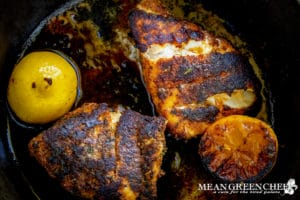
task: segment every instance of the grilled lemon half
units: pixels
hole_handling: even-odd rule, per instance
[[[221,119],[212,124],[206,131],[200,140],[199,153],[205,166],[207,167],[209,171],[222,180],[230,182],[253,182],[258,181],[264,177],[273,167],[277,159],[278,149],[278,141],[276,135],[271,127],[267,123],[255,118],[242,115],[232,115]]]

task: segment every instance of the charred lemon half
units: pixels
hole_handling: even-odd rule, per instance
[[[208,170],[221,179],[230,182],[253,182],[258,181],[264,177],[272,168],[276,162],[278,151],[278,143],[277,138],[272,128],[267,123],[255,118],[242,115],[234,115],[225,117],[215,122],[209,127],[201,138],[199,148],[199,153],[205,166],[209,169]]]

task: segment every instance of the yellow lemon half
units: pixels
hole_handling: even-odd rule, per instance
[[[30,53],[20,60],[20,62],[16,64],[9,80],[7,95],[8,102],[11,109],[19,119],[27,123],[34,124],[43,124],[54,121],[62,116],[70,110],[76,99],[79,81],[78,80],[78,74],[73,65],[60,55],[58,53],[50,51],[39,51]]]

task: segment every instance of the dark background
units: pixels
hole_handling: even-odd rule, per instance
[[[264,72],[264,77],[270,88],[273,96],[272,100],[274,116],[274,129],[278,136],[280,145],[278,161],[279,165],[276,165],[274,169],[265,181],[273,181],[286,183],[291,178],[295,178],[298,189],[295,195],[281,197],[285,199],[300,199],[300,145],[299,141],[300,137],[300,77],[298,72],[300,67],[300,7],[295,0],[202,0],[206,8],[214,12],[229,22],[228,27],[234,32],[240,35],[241,38],[248,43],[255,56],[257,62]],[[13,159],[13,155],[9,152],[6,135],[6,111],[5,104],[7,80],[24,42],[29,35],[39,23],[39,22],[67,0],[0,0],[0,120],[0,200],[27,199],[35,199],[29,188],[23,180],[20,165]]]

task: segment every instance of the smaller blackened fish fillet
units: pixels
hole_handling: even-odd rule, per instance
[[[152,199],[156,198],[156,183],[161,173],[160,169],[164,152],[166,147],[164,133],[166,125],[166,120],[161,117],[153,117],[145,116],[131,110],[125,110],[120,107],[112,108],[105,104],[88,103],[69,113],[51,127],[32,139],[29,144],[29,151],[46,170],[50,176],[60,182],[61,186],[74,195],[86,198],[101,199]]]

